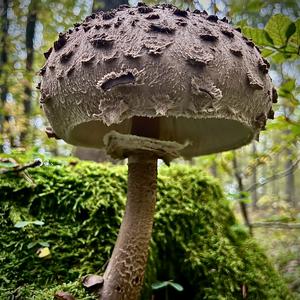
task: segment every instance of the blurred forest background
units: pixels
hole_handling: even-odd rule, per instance
[[[258,46],[271,65],[270,74],[277,89],[279,97],[278,102],[274,105],[275,111],[274,120],[269,122],[265,131],[260,135],[259,144],[256,140],[251,144],[238,150],[197,158],[190,162],[179,161],[179,163],[191,164],[205,170],[218,178],[240,219],[249,229],[267,251],[287,280],[291,288],[300,293],[300,180],[299,161],[300,111],[300,18],[300,2],[296,0],[217,0],[181,1],[143,1],[149,4],[168,2],[182,8],[207,10],[211,14],[216,14],[220,17],[226,17]],[[81,158],[99,161],[109,159],[98,150],[75,149],[59,140],[48,139],[44,131],[47,123],[39,105],[39,93],[36,87],[39,81],[38,72],[45,60],[43,55],[57,38],[58,33],[68,30],[72,25],[98,9],[106,10],[128,2],[124,0],[103,1],[93,0],[0,0],[0,120],[0,153],[5,156],[22,152],[31,157],[67,156],[74,155]],[[138,1],[129,1],[131,5],[136,5]]]

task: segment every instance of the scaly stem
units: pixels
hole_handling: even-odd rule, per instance
[[[104,275],[104,283],[101,292],[101,300],[138,300],[143,283],[144,275],[147,262],[149,243],[151,237],[156,198],[157,174],[157,158],[152,154],[147,152],[131,155],[128,160],[128,190],[126,207],[118,238],[109,263]]]

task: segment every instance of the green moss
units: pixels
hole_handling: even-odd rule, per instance
[[[56,290],[70,291],[80,299],[89,299],[77,279],[86,274],[103,272],[115,241],[122,216],[126,195],[127,172],[125,167],[83,162],[74,165],[66,161],[51,160],[44,166],[27,171],[31,179],[13,174],[0,177],[0,211],[1,215],[0,224],[0,299],[7,299],[15,292],[22,299],[50,300]],[[156,281],[174,280],[184,287],[184,292],[170,291],[169,299],[243,299],[242,288],[247,292],[247,299],[292,299],[285,285],[268,261],[265,255],[236,221],[219,187],[214,180],[208,177],[195,167],[180,166],[160,167],[158,183],[158,197],[150,256],[142,299],[150,299],[152,283]],[[42,220],[45,224],[41,226],[32,224],[21,228],[15,228],[14,224],[21,220]],[[44,258],[37,257],[37,250],[48,245],[52,256]],[[157,291],[157,299],[164,299],[164,291]],[[67,285],[61,286],[64,282],[74,282]]]

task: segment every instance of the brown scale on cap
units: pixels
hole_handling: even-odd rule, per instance
[[[75,70],[75,66],[71,66],[67,71],[66,74],[67,76],[71,76],[74,72]]]
[[[174,15],[182,17],[188,17],[188,13],[187,11],[176,8],[173,13],[174,13]]]
[[[277,91],[273,86],[272,91],[272,101],[273,103],[277,103],[278,101],[278,95]]]
[[[267,129],[265,128],[267,120],[266,114],[264,113],[259,114],[255,119],[255,122],[256,126],[262,130],[263,130]]]
[[[111,11],[103,13],[102,18],[104,19],[102,20],[107,20],[111,19],[115,17],[115,12],[114,11]]]
[[[46,72],[47,66],[46,65],[42,67],[39,72],[39,75],[43,76]]]
[[[60,58],[60,62],[62,63],[66,63],[70,60],[74,53],[72,50],[71,50],[67,52],[62,54]]]
[[[247,73],[247,77],[250,87],[256,90],[263,90],[263,85],[258,76],[255,76],[252,72],[248,71]]]
[[[109,78],[102,83],[101,82],[100,88],[101,86],[102,90],[107,91],[111,89],[115,86],[121,85],[130,84],[135,82],[135,76],[131,73],[133,72],[126,72],[128,73],[121,74],[112,78]]]
[[[216,42],[218,40],[218,36],[208,33],[203,33],[205,34],[200,34],[200,38],[205,41],[214,42]]]
[[[178,19],[176,22],[177,25],[182,26],[187,26],[187,22],[186,21],[182,19]]]
[[[263,61],[262,59],[258,61],[258,67],[260,71],[264,74],[267,74],[269,69],[269,64],[266,64],[265,61]]]
[[[218,20],[218,16],[214,15],[209,15],[207,18],[207,20],[213,22],[217,22]]]
[[[60,33],[59,36],[58,40],[55,42],[54,43],[54,49],[55,51],[59,51],[60,49],[64,47],[67,42],[66,34],[64,33]]]
[[[234,56],[241,57],[243,56],[243,54],[241,50],[242,49],[230,48],[230,51]]]
[[[151,31],[163,33],[167,34],[171,34],[175,32],[175,28],[171,27],[170,26],[158,23],[151,23],[149,27]]]
[[[140,19],[135,19],[131,22],[131,26],[133,26],[134,27],[139,20]]]
[[[117,23],[114,23],[114,27],[117,28],[122,24],[122,20],[118,18],[119,19],[115,22]]]
[[[139,8],[138,6],[138,11],[143,14],[147,14],[153,12],[153,8],[146,6],[140,6]]]
[[[162,8],[165,8],[172,9],[175,7],[171,4],[162,4],[162,6],[161,4]]]
[[[230,38],[234,38],[234,33],[232,31],[225,28],[222,28],[221,30],[222,34],[223,34],[228,37]]]
[[[247,43],[246,44],[252,48],[254,48],[255,44],[251,41],[249,40],[245,42]]]
[[[262,61],[266,64],[268,69],[270,68],[270,63],[263,57],[262,56]]]
[[[271,108],[268,113],[267,117],[269,118],[267,119],[274,119],[274,114],[275,114],[273,110],[271,109],[273,108]]]
[[[82,62],[83,65],[87,66],[91,64],[92,64],[92,63],[95,59],[95,55],[92,56],[87,58],[82,58],[81,62]]]
[[[146,15],[146,19],[151,20],[155,19],[159,19],[160,18],[158,14],[151,14],[147,16]]]
[[[112,24],[108,23],[107,23],[103,25],[103,28],[107,29],[111,27]]]
[[[259,47],[255,46],[255,49],[260,53],[261,53],[261,49],[260,51]]]
[[[108,36],[107,34],[103,33],[101,34],[96,34],[89,40],[92,45],[96,48],[104,48],[112,46],[114,39]]]
[[[88,25],[84,26],[83,27],[84,32],[86,32],[90,30],[92,26],[86,26]]]
[[[46,101],[50,101],[51,99],[50,95],[44,92],[41,92],[40,103],[41,104],[47,103],[46,102]]]
[[[44,54],[44,56],[47,60],[48,59],[51,53],[53,48],[51,46]]]

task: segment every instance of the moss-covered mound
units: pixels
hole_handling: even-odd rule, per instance
[[[52,299],[56,290],[71,291],[79,299],[92,299],[81,287],[78,278],[85,274],[103,272],[116,238],[121,219],[126,197],[126,167],[83,162],[73,163],[52,160],[43,166],[33,169],[27,170],[27,174],[10,174],[0,175],[0,265],[0,299]],[[142,299],[150,299],[153,292],[157,299],[165,299],[165,290],[151,291],[152,282],[171,280],[183,286],[184,290],[180,292],[169,287],[169,299],[292,299],[282,281],[269,263],[264,254],[237,223],[218,185],[195,167],[173,166],[171,168],[163,167],[159,170],[159,189],[151,252]],[[20,221],[44,221],[44,226],[41,222],[27,223],[20,223]],[[73,283],[63,285],[64,281]]]

